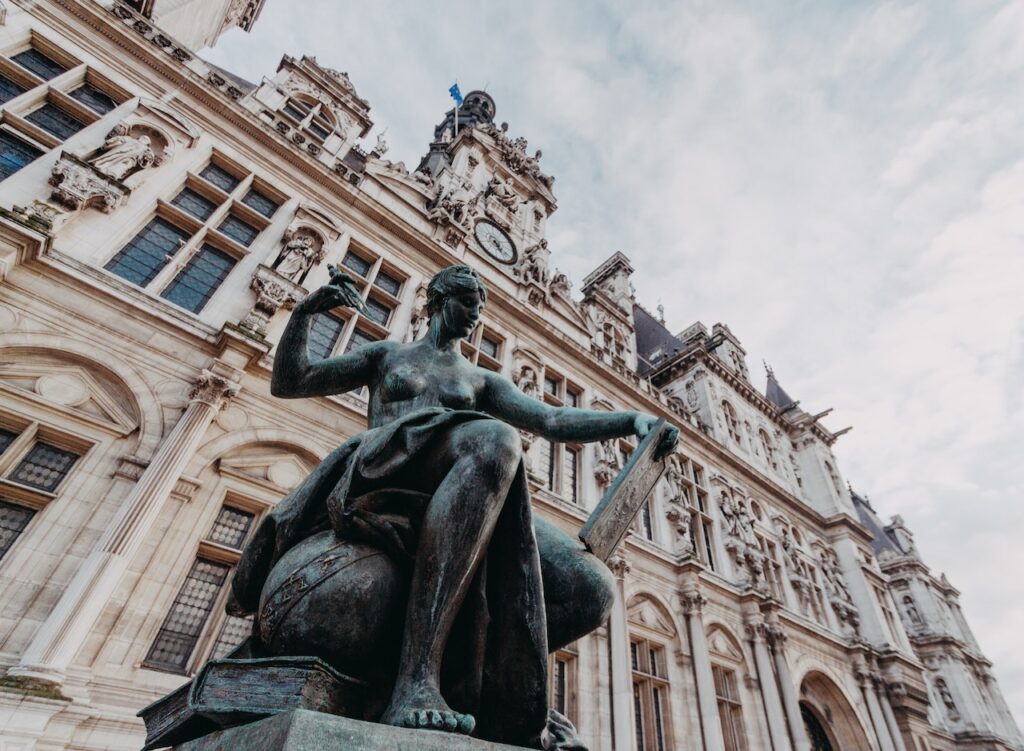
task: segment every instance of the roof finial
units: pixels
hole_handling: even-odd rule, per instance
[[[766,360],[763,360],[763,364],[765,368],[768,379],[769,378],[774,380],[775,376],[772,367],[768,364]]]
[[[657,310],[659,315],[659,322],[663,325],[665,325],[665,311],[664,307],[659,298],[659,302],[657,306]]]

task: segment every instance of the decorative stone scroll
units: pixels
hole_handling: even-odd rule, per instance
[[[308,293],[304,288],[273,269],[260,265],[251,279],[250,288],[257,294],[254,306],[238,326],[261,338],[265,337],[268,324],[275,313],[281,308],[290,309]]]
[[[108,213],[121,206],[130,194],[130,189],[118,180],[112,178],[67,152],[63,152],[52,168],[49,184],[52,186],[51,199],[62,206],[76,211],[85,207],[92,207]]]

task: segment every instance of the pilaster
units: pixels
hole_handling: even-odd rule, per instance
[[[796,687],[793,682],[785,652],[785,642],[787,637],[781,624],[774,618],[767,620],[765,628],[766,636],[778,679],[782,702],[790,737],[794,751],[810,751],[810,744],[802,718]]]
[[[209,370],[204,370],[194,383],[187,408],[166,438],[124,501],[120,510],[74,577],[22,656],[19,665],[11,669],[10,674],[37,678],[58,683],[63,681],[65,671],[81,647],[139,547],[149,533],[163,506],[220,407],[238,392],[238,371],[216,360]]]
[[[683,605],[683,611],[686,621],[696,685],[704,751],[725,751],[720,718],[718,713],[714,682],[702,612],[706,600],[700,592],[694,587],[684,589],[680,594]]]
[[[630,569],[630,563],[620,555],[616,555],[609,562],[609,566],[615,575],[616,583],[616,595],[609,621],[609,638],[612,704],[613,733],[613,744],[615,749],[625,751],[632,750],[635,736],[632,706],[632,680],[629,656],[630,652],[624,578]]]
[[[747,638],[752,647],[759,685],[766,716],[772,746],[775,751],[785,751],[792,747],[787,732],[785,715],[766,641],[766,628],[763,618],[758,614],[747,614],[744,620]]]

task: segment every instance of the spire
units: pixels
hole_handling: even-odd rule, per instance
[[[765,362],[764,364],[767,375],[767,383],[765,396],[769,401],[782,411],[786,411],[796,406],[797,402],[789,396],[776,379],[774,372],[770,366]]]

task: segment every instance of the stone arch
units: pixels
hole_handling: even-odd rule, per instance
[[[671,609],[659,595],[646,590],[641,590],[631,594],[627,602],[627,618],[630,623],[642,626],[663,636],[667,640],[673,640],[677,638],[680,632]]]
[[[731,627],[719,621],[713,621],[706,624],[705,630],[708,649],[711,654],[733,664],[738,668],[747,671],[748,661],[743,642],[736,636]]]
[[[134,449],[137,454],[147,454],[159,444],[164,432],[164,419],[158,398],[143,376],[130,366],[124,358],[111,357],[104,361],[96,359],[97,349],[93,344],[64,336],[34,332],[14,332],[0,335],[0,361],[29,371],[35,366],[40,368],[79,369],[96,381],[94,385],[107,393],[95,395],[101,403],[105,397],[114,401],[109,405],[111,411],[120,413],[121,421],[115,414],[111,415],[112,420],[123,425],[127,432],[137,432]]]
[[[832,748],[836,751],[850,751],[873,748],[863,721],[846,693],[833,678],[820,669],[811,669],[803,677],[800,683],[799,698],[802,711],[808,712],[819,724],[824,731]]]
[[[212,465],[217,460],[246,448],[275,447],[296,454],[314,467],[327,455],[328,451],[323,445],[312,439],[306,434],[292,430],[273,427],[253,427],[228,432],[208,441],[200,447],[190,464],[190,473],[197,475]]]

